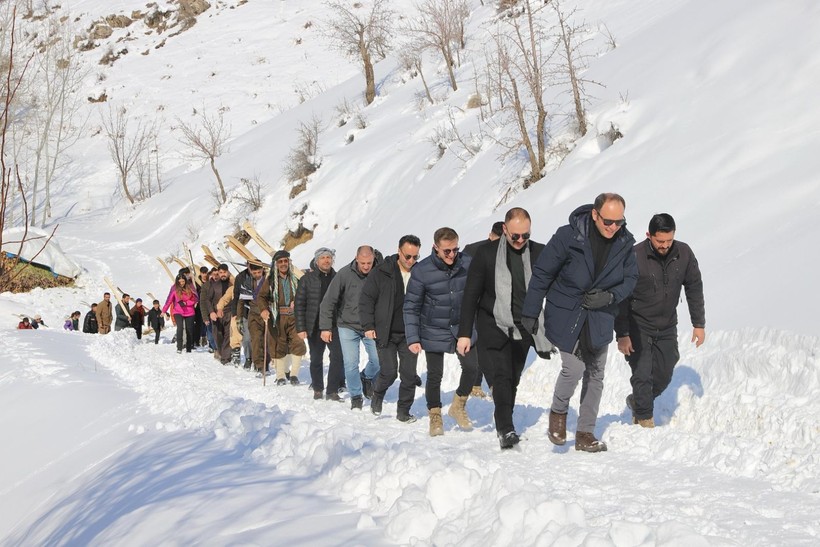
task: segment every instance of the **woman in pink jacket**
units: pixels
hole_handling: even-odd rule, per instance
[[[181,353],[182,349],[183,333],[184,328],[186,344],[186,352],[191,353],[194,341],[193,336],[193,331],[195,308],[198,301],[198,296],[196,291],[184,275],[178,275],[173,286],[170,291],[162,311],[167,315],[170,307],[173,306],[173,311],[172,322],[176,325],[177,329],[176,339],[177,343],[177,353]]]

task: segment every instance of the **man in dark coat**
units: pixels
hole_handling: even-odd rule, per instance
[[[231,315],[230,308],[221,310],[216,309],[218,302],[233,283],[227,264],[220,264],[218,268],[217,277],[205,285],[200,300],[201,310],[203,317],[207,317],[212,327],[216,344],[215,357],[223,364],[231,363],[230,328]]]
[[[614,320],[618,312],[618,303],[626,299],[634,288],[637,278],[637,268],[632,247],[634,239],[625,226],[625,200],[617,194],[605,193],[599,195],[592,204],[579,207],[569,216],[569,224],[558,229],[547,245],[535,265],[522,312],[524,325],[531,333],[540,323],[539,317],[546,296],[546,336],[561,350],[562,370],[556,383],[549,421],[549,440],[561,446],[566,442],[566,416],[571,398],[579,381],[583,379],[575,448],[587,452],[606,451],[606,444],[595,438],[594,432],[602,391],[608,344],[613,340]]]
[[[424,349],[427,363],[427,378],[425,393],[430,420],[429,427],[430,437],[444,434],[441,412],[441,383],[444,367],[444,353],[455,353],[463,296],[471,258],[459,252],[459,236],[452,228],[444,227],[437,230],[434,235],[434,245],[430,256],[424,259],[413,269],[404,303],[404,322],[410,351],[417,354]],[[466,410],[466,403],[475,381],[477,361],[458,355],[461,368],[460,380],[448,412],[456,421],[460,428],[466,431],[472,430],[472,423]]]
[[[115,307],[115,313],[116,317],[114,325],[114,330],[117,331],[131,327],[130,300],[130,294],[123,294],[121,298],[122,306],[118,301]]]
[[[668,386],[672,378],[674,367],[679,358],[677,328],[677,305],[684,287],[693,329],[692,340],[698,348],[705,340],[705,312],[702,279],[697,260],[688,244],[674,240],[676,227],[674,219],[668,213],[655,214],[650,221],[646,239],[634,247],[639,277],[635,289],[629,298],[621,302],[620,311],[615,323],[619,351],[624,354],[632,370],[631,382],[633,391],[627,398],[627,404],[633,412],[633,422],[645,427],[654,427],[654,401]]]
[[[540,356],[548,357],[553,348],[540,329],[534,336],[521,323],[523,301],[532,276],[533,266],[545,246],[530,239],[531,221],[529,213],[525,209],[514,207],[505,214],[504,237],[497,241],[487,243],[479,248],[471,263],[465,287],[458,334],[458,351],[463,355],[469,351],[472,345],[470,337],[475,323],[478,336],[477,343],[479,354],[485,352],[492,365],[492,375],[495,424],[501,449],[511,448],[520,441],[513,424],[513,413],[517,389],[529,349],[535,347]]]
[[[85,315],[83,323],[83,333],[87,333],[96,334],[98,331],[98,326],[96,314],[97,304],[93,303],[89,312]]]
[[[416,418],[409,413],[415,397],[417,354],[408,349],[403,312],[406,292],[411,273],[419,257],[420,239],[413,235],[405,235],[399,240],[398,253],[388,257],[368,275],[360,295],[359,310],[362,326],[368,339],[375,339],[379,358],[380,371],[375,380],[371,404],[371,413],[381,415],[383,400],[387,390],[400,375],[397,420],[408,423],[416,422]]]
[[[315,253],[309,271],[302,276],[297,287],[294,309],[297,333],[300,338],[307,341],[310,354],[310,366],[311,384],[314,391],[314,399],[321,399],[325,387],[323,362],[325,349],[329,350],[329,363],[325,399],[342,402],[338,392],[344,379],[344,362],[336,324],[332,324],[330,341],[326,342],[322,339],[319,327],[319,312],[321,303],[336,272],[333,266],[335,251],[326,247],[321,247]]]

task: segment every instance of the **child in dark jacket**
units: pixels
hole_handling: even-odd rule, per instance
[[[164,326],[164,317],[158,300],[153,300],[153,307],[149,310],[147,315],[148,319],[148,325],[155,331],[155,344],[159,344],[160,333]]]

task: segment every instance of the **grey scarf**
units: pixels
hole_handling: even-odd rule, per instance
[[[510,333],[514,340],[521,340],[522,336],[519,330],[515,325],[512,313],[512,276],[507,264],[507,242],[502,238],[498,246],[495,269],[495,292],[496,296],[493,311],[497,326],[506,333]],[[537,351],[548,353],[553,350],[553,346],[546,336],[545,331],[545,316],[543,308],[539,316],[538,332],[532,337]],[[525,248],[522,257],[525,279],[525,286],[529,286],[532,273],[531,269],[530,248],[529,243]]]

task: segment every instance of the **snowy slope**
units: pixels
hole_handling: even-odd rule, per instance
[[[320,544],[810,545],[818,543],[820,409],[814,395],[820,387],[820,333],[812,288],[818,261],[811,245],[813,211],[820,200],[817,156],[819,113],[811,109],[819,82],[820,5],[804,0],[784,5],[762,2],[682,0],[583,2],[595,53],[586,76],[607,85],[594,91],[589,116],[593,132],[578,144],[559,169],[496,210],[500,188],[524,166],[502,161],[490,138],[465,165],[450,151],[430,168],[437,151],[428,139],[447,118],[448,107],[464,107],[495,10],[471,0],[467,59],[458,74],[463,89],[448,95],[442,67],[431,56],[426,68],[440,103],[419,109],[420,82],[401,73],[393,56],[378,64],[379,98],[364,111],[367,128],[338,127],[337,104],[358,99],[363,84],[357,68],[326,49],[316,27],[322,11],[320,3],[248,1],[206,11],[194,27],[144,56],[158,37],[135,34],[134,51],[122,58],[87,93],[108,92],[111,102],[152,118],[162,104],[168,189],[135,207],[117,197],[102,140],[91,136],[78,147],[72,178],[54,197],[61,248],[86,269],[76,288],[0,295],[3,337],[9,357],[0,365],[5,449],[0,457],[1,544],[301,543]],[[165,296],[169,281],[155,259],[180,252],[183,243],[212,245],[245,218],[235,201],[214,214],[211,172],[184,162],[172,125],[199,106],[228,105],[235,137],[218,167],[231,190],[245,177],[258,176],[268,192],[264,207],[250,218],[272,244],[301,221],[316,226],[314,240],[293,251],[298,264],[306,265],[318,245],[337,248],[339,266],[364,242],[390,253],[401,234],[417,233],[426,248],[436,227],[452,225],[466,242],[481,238],[511,204],[532,212],[534,238],[545,242],[574,208],[606,190],[625,195],[630,228],[639,240],[652,213],[667,211],[678,219],[678,237],[693,246],[705,276],[709,339],[698,351],[690,346],[685,306],[681,306],[681,360],[671,387],[659,400],[658,429],[635,430],[623,402],[629,386],[627,366],[612,348],[597,434],[611,445],[608,454],[589,455],[551,445],[546,438],[548,408],[559,362],[530,359],[519,393],[515,425],[526,438],[517,452],[501,453],[493,436],[491,402],[471,399],[467,407],[479,428],[462,434],[447,418],[445,437],[429,439],[424,399],[419,391],[412,411],[422,419],[409,426],[394,421],[396,390],[389,390],[382,418],[311,399],[307,389],[266,387],[243,372],[218,366],[206,353],[179,358],[169,345],[139,345],[125,332],[102,338],[53,331],[15,332],[13,313],[42,314],[48,325],[59,326],[66,314],[100,298],[105,274],[134,296]],[[293,202],[280,172],[298,125],[315,114],[325,122],[320,144],[323,165]],[[139,2],[85,0],[69,6],[86,21],[114,11],[138,9]],[[625,137],[604,149],[596,133],[618,125]],[[455,362],[448,361],[443,387],[445,404],[456,387]],[[315,80],[318,94],[300,104],[293,87]],[[607,52],[599,25],[606,23],[619,45]],[[474,115],[468,111],[457,119],[464,131],[476,130]],[[396,10],[410,14],[411,2],[396,1]]]

